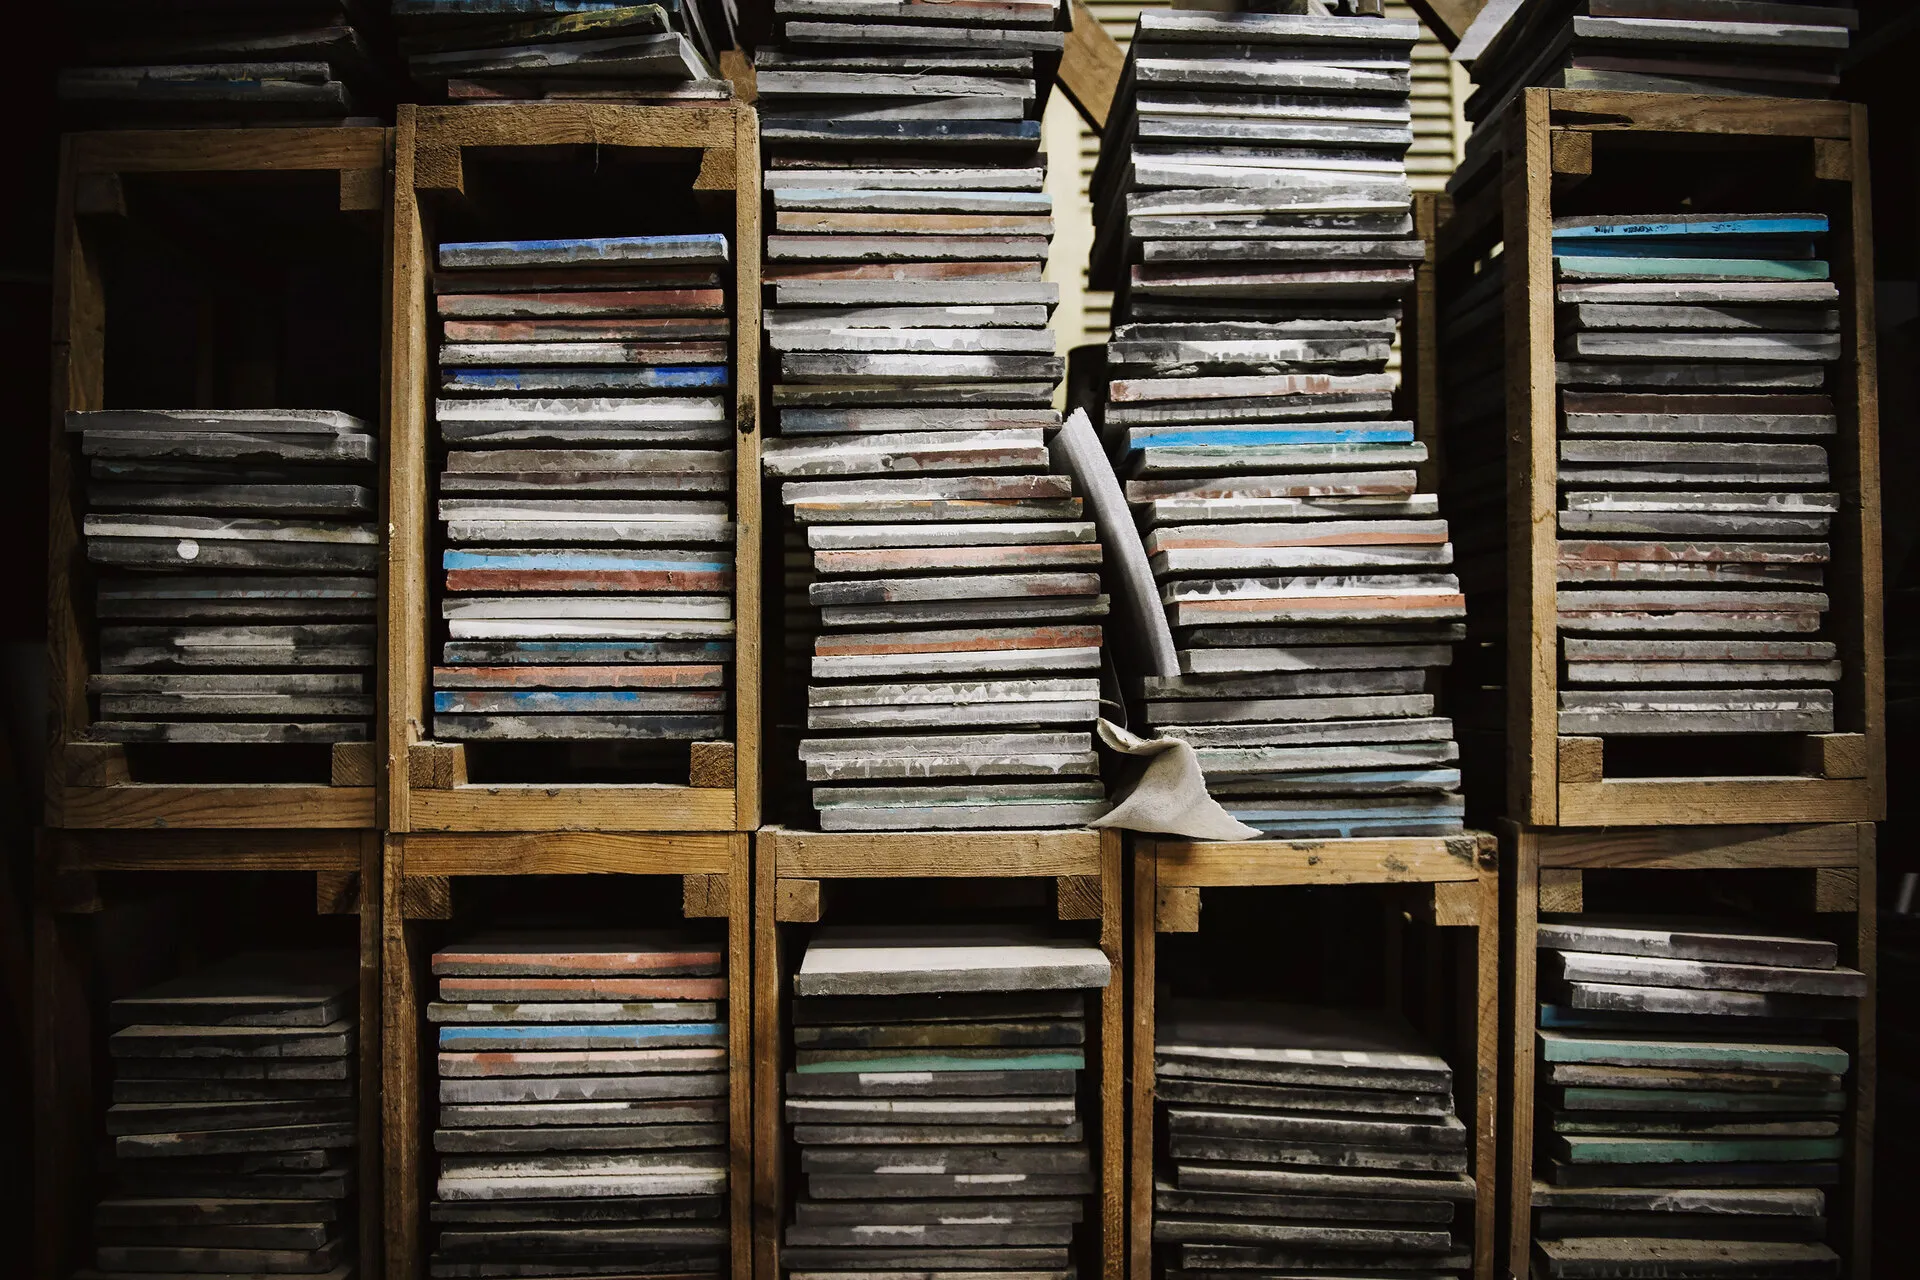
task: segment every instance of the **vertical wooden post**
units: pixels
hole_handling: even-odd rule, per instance
[[[1123,836],[1115,827],[1100,832],[1100,878],[1101,890],[1100,945],[1111,965],[1111,979],[1100,995],[1102,1035],[1098,1085],[1101,1101],[1101,1123],[1099,1197],[1101,1213],[1100,1251],[1103,1280],[1122,1280],[1127,1266],[1127,1204],[1125,1172],[1126,1131],[1125,1044],[1128,1013],[1125,1001],[1126,975],[1123,902]]]
[[[1866,974],[1867,994],[1858,1001],[1854,1059],[1851,1148],[1844,1174],[1852,1219],[1846,1237],[1849,1244],[1845,1274],[1856,1280],[1866,1280],[1874,1274],[1872,1263],[1873,1182],[1877,1077],[1877,829],[1873,823],[1857,824],[1859,850],[1854,967]]]
[[[424,718],[428,659],[428,572],[426,564],[428,501],[425,387],[430,374],[427,307],[428,249],[424,219],[415,185],[417,107],[402,104],[397,117],[390,237],[388,419],[384,516],[388,536],[384,577],[385,660],[382,664],[386,790],[385,829],[396,833],[410,830],[409,752]]]
[[[382,878],[381,910],[383,985],[381,1053],[383,1062],[382,1083],[386,1280],[417,1280],[424,1263],[420,1251],[423,1163],[421,1152],[419,1018],[415,927],[409,924],[404,913],[405,837],[389,836]]]
[[[780,1024],[781,959],[779,931],[775,916],[776,877],[780,846],[776,838],[763,835],[755,840],[754,871],[752,982],[753,1076],[753,1280],[779,1280],[779,1245],[783,1203],[782,1098]]]
[[[1549,90],[1525,89],[1507,139],[1504,181],[1507,313],[1508,513],[1508,631],[1507,686],[1509,815],[1527,824],[1552,825],[1557,821],[1557,772],[1554,752],[1545,748],[1557,741],[1556,478],[1555,381]]]
[[[752,832],[760,826],[762,775],[762,552],[760,355],[761,351],[761,207],[758,115],[744,104],[736,109],[735,251],[737,266],[735,298],[736,477],[735,488],[735,659],[734,663],[735,829]]]
[[[1530,1275],[1531,1189],[1533,1172],[1536,1014],[1539,850],[1538,835],[1521,825],[1505,824],[1503,838],[1512,888],[1512,932],[1508,957],[1511,973],[1511,994],[1508,1007],[1511,1061],[1507,1075],[1510,1092],[1502,1109],[1510,1125],[1504,1183],[1509,1215],[1507,1265],[1510,1276],[1523,1277]]]
[[[1132,988],[1132,1078],[1130,1082],[1129,1255],[1128,1280],[1152,1280],[1152,1202],[1154,1178],[1155,1068],[1155,998],[1157,947],[1156,916],[1157,886],[1157,844],[1151,836],[1133,837],[1132,906],[1133,963],[1128,979]]]
[[[752,1191],[754,1178],[753,1079],[755,1061],[753,1041],[757,1003],[753,998],[756,979],[752,964],[753,943],[751,837],[741,832],[731,837],[730,867],[727,879],[727,952],[728,1032],[729,1246],[732,1280],[749,1280],[753,1263],[754,1220]]]
[[[1491,1278],[1497,1253],[1500,1166],[1498,1142],[1500,1060],[1499,996],[1501,945],[1499,872],[1482,865],[1478,883],[1478,922],[1471,936],[1462,939],[1462,950],[1471,952],[1473,960],[1473,1013],[1471,1031],[1472,1081],[1470,1122],[1475,1184],[1473,1276]]]
[[[357,1073],[358,1106],[359,1256],[364,1267],[377,1267],[383,1251],[382,1172],[385,1156],[382,1138],[384,1016],[382,974],[382,952],[384,897],[382,890],[383,841],[378,831],[361,832],[357,924],[358,1014]],[[377,1271],[369,1280],[379,1280]]]

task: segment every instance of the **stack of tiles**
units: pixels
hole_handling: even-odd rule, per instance
[[[1109,960],[1098,947],[1012,931],[901,928],[818,930],[792,982],[792,1069],[786,1076],[786,1116],[800,1150],[800,1183],[781,1249],[781,1268],[809,1280],[843,1280],[878,1275],[1072,1276],[1075,1236],[1097,1182],[1078,1096],[1086,1057],[1084,989],[1105,987],[1112,978]]]
[[[1860,20],[1850,0],[1580,0],[1539,0],[1522,6],[1507,5],[1508,18],[1492,39],[1468,42],[1481,50],[1469,63],[1477,88],[1464,105],[1467,118],[1478,123],[1489,119],[1528,86],[1623,92],[1666,92],[1714,96],[1831,97],[1838,91],[1840,65]]]
[[[734,628],[733,452],[728,402],[731,326],[720,268],[729,260],[724,235],[700,234],[606,239],[442,244],[433,288],[442,330],[437,423],[448,453],[440,482],[448,638],[434,677],[434,735],[443,739],[698,741],[725,738]]]
[[[1430,671],[1448,664],[1464,611],[1435,497],[1418,492],[1416,467],[1428,459],[1409,422],[1391,420],[1394,378],[1386,371],[1400,306],[1425,247],[1413,235],[1404,156],[1410,142],[1410,54],[1418,24],[1374,17],[1144,12],[1095,178],[1099,265],[1118,290],[1103,431],[1137,518],[1179,649],[1180,675],[1148,675],[1141,690],[1146,725],[1195,745],[1212,792],[1236,818],[1273,836],[1300,837],[1458,832],[1462,811],[1451,722],[1435,716]]]
[[[640,5],[621,0],[391,0],[410,74],[422,86],[453,101],[554,100],[637,102],[731,97],[731,85],[717,76],[684,31],[684,19],[698,20],[697,9],[674,0]]]
[[[1578,918],[1568,923],[1541,923],[1535,1177],[1537,1276],[1607,1280],[1652,1274],[1838,1277],[1841,1261],[1828,1245],[1823,1188],[1836,1187],[1846,1147],[1840,1124],[1849,1109],[1843,1081],[1851,1059],[1821,1028],[1854,1017],[1868,983],[1863,973],[1839,966],[1835,944],[1814,938],[1752,934],[1733,926]]]
[[[352,955],[255,952],[111,1004],[114,1078],[106,1128],[114,1143],[113,1192],[94,1211],[95,1268],[81,1275],[139,1277],[162,1273],[245,1275],[292,1272],[342,1279],[355,1273],[352,1150],[357,1145],[356,1056],[357,971]]]
[[[1559,445],[1558,617],[1566,665],[1558,719],[1561,735],[1829,732],[1834,728],[1834,685],[1842,676],[1834,642],[1816,639],[1829,603],[1823,584],[1830,522],[1837,509],[1826,444],[1837,434],[1835,403],[1826,390],[1827,366],[1842,357],[1837,291],[1816,246],[1828,223],[1823,215],[1703,215],[1559,218],[1553,225],[1563,435]]]
[[[1408,1028],[1385,1017],[1306,1007],[1245,1002],[1179,1002],[1159,1015],[1155,1032],[1155,1078],[1161,1167],[1155,1180],[1153,1237],[1160,1275],[1176,1280],[1209,1274],[1412,1275],[1435,1277],[1465,1272],[1471,1265],[1468,1231],[1476,1185],[1467,1172],[1467,1129],[1454,1114],[1451,1067],[1422,1048]]]
[[[87,462],[87,509],[83,527],[88,561],[99,568],[95,614],[100,622],[100,673],[88,680],[98,713],[86,736],[98,742],[327,743],[367,741],[373,714],[375,617],[381,540],[376,523],[375,439],[367,425],[343,413],[320,410],[104,410],[68,413],[66,423]]]
[[[160,0],[74,0],[68,6],[81,65],[61,71],[56,90],[64,113],[85,124],[328,124],[359,117],[376,126],[392,94],[380,48],[386,36],[382,15],[370,0]]]
[[[987,16],[947,4],[886,4],[888,24],[802,20],[846,6],[779,0],[786,45],[756,55],[761,127],[771,155],[765,323],[780,378],[772,393],[780,435],[764,451],[795,524],[789,532],[786,612],[792,687],[805,690],[802,761],[825,830],[1064,826],[1086,822],[1107,810],[1090,731],[1098,713],[1101,631],[1100,545],[1069,477],[1052,472],[1045,436],[1061,422],[1051,400],[1065,368],[1046,323],[1058,286],[1040,281],[1053,224],[1039,159],[1035,55],[1062,47],[1055,2],[997,4]]]
[[[432,959],[440,998],[428,1009],[438,1040],[439,1122],[433,1138],[441,1169],[429,1217],[439,1233],[428,1271],[434,1277],[573,1276],[648,1273],[697,1278],[727,1274],[728,1074],[724,949],[677,937],[611,936],[541,932],[494,935],[438,951]]]

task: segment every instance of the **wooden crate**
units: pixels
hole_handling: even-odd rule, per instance
[[[363,222],[371,236],[382,235],[392,135],[386,128],[319,128],[152,130],[68,134],[62,143],[55,225],[52,340],[54,356],[50,462],[49,623],[51,747],[47,780],[48,825],[75,828],[281,827],[350,829],[374,826],[376,744],[341,745],[331,751],[269,746],[249,749],[283,757],[299,750],[298,781],[254,782],[215,776],[190,781],[142,782],[144,754],[168,750],[85,741],[91,715],[86,685],[97,664],[91,572],[81,534],[85,464],[63,430],[66,411],[109,408],[107,356],[112,253],[130,225],[128,191],[163,184],[186,193],[213,183],[298,187],[284,198],[319,215],[332,211]],[[377,335],[381,318],[368,314],[369,335]]]
[[[1464,767],[1497,788],[1504,773],[1505,816],[1531,826],[1619,826],[1873,820],[1884,815],[1885,768],[1880,501],[1871,220],[1865,109],[1838,102],[1534,89],[1485,126],[1451,185],[1452,211],[1437,233],[1437,305],[1409,309],[1418,332],[1408,341],[1423,379],[1437,366],[1440,383],[1421,388],[1419,411],[1437,416],[1446,453],[1441,510],[1453,522],[1473,638],[1504,647],[1504,702],[1460,707]],[[1632,764],[1632,740],[1559,736],[1555,581],[1557,420],[1551,222],[1556,213],[1678,210],[1685,198],[1722,208],[1730,196],[1751,208],[1809,208],[1831,216],[1828,254],[1841,294],[1843,358],[1831,379],[1841,430],[1829,448],[1833,482],[1842,499],[1830,539],[1828,636],[1837,642],[1845,674],[1836,694],[1836,733],[1747,735],[1744,745],[1702,737],[1699,773],[1677,774],[1672,758]],[[1498,455],[1500,363],[1491,353],[1448,389],[1448,309],[1498,250],[1506,269],[1504,301],[1486,304],[1504,322],[1504,455]],[[1504,475],[1504,528],[1464,528],[1474,494],[1485,511],[1497,510]],[[1468,580],[1476,554],[1488,561],[1478,587]],[[1485,677],[1469,684],[1502,684],[1495,656]],[[1475,441],[1477,471],[1462,459]]]
[[[432,1195],[434,1161],[428,1145],[436,1104],[433,1059],[422,1005],[434,997],[430,965],[438,923],[455,919],[462,885],[483,877],[678,876],[682,918],[727,920],[729,1207],[733,1275],[744,1277],[751,1262],[751,1116],[750,837],[732,833],[657,834],[572,832],[534,835],[418,833],[388,835],[379,932],[384,971],[382,1091],[386,1212],[383,1258],[387,1280],[416,1280],[426,1274],[425,1212]]]
[[[754,894],[754,1216],[752,1274],[756,1280],[781,1280],[780,1248],[785,1222],[783,1090],[785,988],[791,963],[782,926],[813,923],[832,915],[833,881],[938,879],[1017,880],[1053,878],[1056,915],[1061,920],[1098,920],[1099,944],[1113,965],[1113,979],[1101,994],[1098,1039],[1099,1062],[1092,1079],[1100,1098],[1095,1155],[1098,1220],[1095,1243],[1100,1280],[1120,1280],[1124,1263],[1123,996],[1121,837],[1118,831],[1085,829],[961,832],[823,833],[764,826],[756,838]]]
[[[206,890],[208,876],[247,872],[312,877],[314,911],[321,915],[358,915],[359,1025],[358,1270],[377,1277],[381,1233],[380,1148],[380,943],[377,903],[361,891],[381,881],[381,841],[374,831],[235,831],[187,829],[149,832],[44,829],[37,844],[33,912],[33,1106],[34,1275],[67,1276],[92,1257],[85,1243],[98,1186],[92,1163],[106,1090],[96,1087],[95,1070],[105,1051],[95,1040],[101,974],[93,958],[94,920],[138,880],[181,874],[188,894]],[[261,945],[287,945],[277,938]]]
[[[1472,991],[1429,992],[1436,1021],[1453,1024],[1456,1103],[1470,1134],[1469,1160],[1478,1189],[1472,1219],[1474,1280],[1492,1280],[1496,1255],[1497,1087],[1499,947],[1496,841],[1490,834],[1469,833],[1464,836],[1210,842],[1133,835],[1132,844],[1131,967],[1131,1067],[1129,1089],[1129,1280],[1152,1280],[1154,1198],[1155,1002],[1158,934],[1200,931],[1202,890],[1261,886],[1377,886],[1391,889],[1389,945],[1399,947],[1399,915],[1438,927],[1462,929],[1457,939],[1464,970],[1473,973]]]
[[[676,106],[546,103],[400,107],[396,143],[391,319],[390,559],[388,577],[387,713],[390,742],[385,819],[389,831],[750,831],[758,824],[760,803],[760,511],[759,507],[760,205],[757,117],[750,106],[728,102]],[[468,192],[468,152],[535,157],[565,148],[619,149],[663,160],[699,159],[693,192],[732,204],[736,399],[734,740],[693,745],[687,785],[525,782],[470,783],[464,744],[431,741],[432,616],[437,598],[429,556],[434,523],[430,412],[434,381],[428,294],[437,217],[482,192]]]
[[[1860,1001],[1848,1083],[1851,1110],[1843,1129],[1848,1139],[1838,1206],[1829,1203],[1831,1244],[1842,1254],[1849,1280],[1871,1277],[1873,1131],[1876,1064],[1876,949],[1875,826],[1869,822],[1790,826],[1666,826],[1655,829],[1597,830],[1541,829],[1503,823],[1500,833],[1505,880],[1511,887],[1509,959],[1512,985],[1501,1012],[1510,1058],[1501,1103],[1508,1122],[1503,1188],[1508,1223],[1507,1270],[1516,1277],[1529,1274],[1531,1251],[1536,1062],[1537,930],[1542,913],[1578,913],[1586,907],[1589,874],[1632,877],[1638,900],[1649,904],[1664,896],[1659,873],[1708,872],[1721,879],[1758,875],[1794,879],[1793,889],[1807,917],[1841,916],[1828,930],[1841,945],[1841,961],[1867,973],[1868,995]]]

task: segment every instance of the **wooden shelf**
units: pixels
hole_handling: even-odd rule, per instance
[[[761,202],[757,115],[747,103],[719,102],[661,106],[542,102],[400,107],[396,132],[391,285],[389,507],[391,541],[388,577],[387,731],[396,748],[390,757],[384,826],[390,831],[494,832],[563,830],[751,832],[758,824],[760,807],[761,542],[759,412]],[[735,512],[735,654],[730,692],[734,727],[731,743],[694,743],[687,784],[561,784],[532,779],[469,783],[464,745],[431,740],[432,631],[437,599],[429,557],[434,523],[431,422],[434,376],[428,294],[438,211],[468,202],[467,153],[532,156],[581,147],[616,148],[668,160],[700,157],[693,193],[733,202],[730,241],[734,276]]]
[[[1849,1150],[1842,1163],[1841,1208],[1828,1214],[1837,1224],[1832,1240],[1846,1261],[1844,1275],[1860,1280],[1871,1275],[1873,1130],[1876,1065],[1876,943],[1875,826],[1871,823],[1835,823],[1810,826],[1671,826],[1622,830],[1572,830],[1503,824],[1499,838],[1514,902],[1507,962],[1513,970],[1510,999],[1501,1012],[1512,1093],[1505,1110],[1509,1122],[1503,1178],[1509,1210],[1506,1264],[1512,1275],[1528,1275],[1532,1254],[1532,1202],[1536,1087],[1537,930],[1541,914],[1583,912],[1588,874],[1685,872],[1803,874],[1804,910],[1808,915],[1854,915],[1842,947],[1842,961],[1867,973],[1868,993],[1859,1003],[1847,1088],[1850,1096]]]
[[[94,962],[94,920],[111,909],[129,883],[125,873],[162,872],[210,876],[266,872],[312,876],[315,914],[358,916],[354,947],[358,957],[358,1270],[378,1275],[382,1222],[380,911],[376,899],[361,890],[380,881],[381,842],[374,832],[182,830],[147,832],[46,829],[39,833],[33,913],[33,1083],[34,1275],[68,1276],[91,1255],[85,1238],[100,1189],[93,1167],[106,1084],[94,1074],[106,1051],[93,1037],[105,1020],[98,1003],[102,978]]]
[[[86,740],[92,720],[86,684],[96,665],[91,572],[82,535],[84,462],[63,426],[66,412],[109,408],[106,399],[110,247],[129,218],[128,186],[179,178],[182,191],[217,175],[252,184],[277,181],[290,203],[368,218],[376,228],[386,205],[392,131],[382,128],[301,128],[107,131],[69,134],[62,138],[53,277],[54,396],[50,449],[49,630],[52,729],[46,819],[50,826],[76,828],[369,828],[375,826],[375,743],[342,745],[304,781],[262,783],[232,779],[156,782],[136,778],[125,746]],[[307,175],[336,174],[333,186],[311,186]],[[166,752],[169,744],[136,748],[136,752]],[[369,332],[378,332],[379,317],[368,315]],[[293,749],[269,745],[254,749],[282,753]]]
[[[1123,839],[1118,831],[1089,829],[906,833],[822,833],[767,826],[756,837],[754,880],[754,1213],[752,1275],[755,1280],[781,1280],[780,1243],[785,1224],[784,1013],[782,994],[790,966],[783,959],[783,925],[813,924],[823,919],[823,889],[833,880],[1054,878],[1056,912],[1060,920],[1098,920],[1099,944],[1112,964],[1112,981],[1101,993],[1096,1087],[1100,1101],[1096,1143],[1099,1280],[1121,1280],[1124,1266],[1125,1180],[1124,1116],[1124,987],[1121,859]]]
[[[1453,1061],[1457,1077],[1471,1078],[1471,1090],[1461,1090],[1477,1192],[1474,1213],[1473,1280],[1492,1280],[1497,1253],[1499,908],[1497,840],[1489,833],[1470,832],[1459,836],[1206,842],[1132,834],[1131,991],[1132,1054],[1129,1093],[1129,1280],[1153,1280],[1155,1038],[1158,934],[1199,932],[1203,890],[1274,886],[1382,886],[1403,896],[1408,916],[1430,926],[1468,930],[1460,950],[1471,959],[1474,988]]]
[[[384,975],[381,1083],[384,1125],[385,1234],[383,1254],[386,1280],[418,1280],[426,1274],[425,1215],[433,1185],[430,1135],[435,1075],[424,1041],[423,1002],[434,998],[430,964],[436,923],[458,920],[459,882],[479,877],[574,876],[679,876],[682,918],[727,920],[729,1219],[732,1275],[745,1277],[752,1262],[752,1046],[754,977],[751,962],[751,839],[746,833],[638,833],[562,832],[525,835],[411,833],[387,836],[380,933]]]
[[[1885,737],[1879,457],[1871,219],[1865,108],[1830,101],[1589,92],[1532,88],[1476,131],[1476,142],[1443,196],[1417,204],[1415,215],[1437,226],[1432,268],[1422,268],[1409,310],[1410,393],[1419,437],[1434,443],[1443,514],[1455,523],[1473,640],[1503,638],[1505,669],[1460,676],[1463,763],[1471,795],[1505,795],[1486,810],[1538,828],[1871,821],[1885,816]],[[1844,674],[1836,690],[1836,733],[1740,735],[1751,759],[1729,767],[1730,739],[1699,738],[1700,775],[1664,775],[1670,760],[1620,761],[1639,749],[1631,737],[1561,736],[1558,726],[1560,664],[1556,590],[1558,412],[1551,226],[1557,213],[1618,210],[1635,192],[1662,209],[1698,193],[1719,209],[1728,192],[1693,188],[1725,170],[1729,154],[1744,158],[1740,176],[1763,207],[1814,208],[1831,216],[1828,255],[1839,291],[1844,356],[1829,379],[1840,427],[1829,447],[1832,486],[1840,495],[1825,586],[1830,602],[1823,634],[1836,642]],[[1465,313],[1503,319],[1505,358],[1457,375],[1450,405],[1444,313],[1494,260],[1499,246],[1506,290]],[[1497,536],[1483,540],[1473,523],[1505,506]],[[1485,455],[1502,433],[1507,444],[1501,467]],[[1505,706],[1475,691],[1503,683]],[[1493,407],[1504,385],[1504,432]]]

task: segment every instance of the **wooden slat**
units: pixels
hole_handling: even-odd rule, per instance
[[[1501,829],[1506,854],[1505,873],[1512,933],[1507,941],[1507,962],[1511,970],[1511,995],[1502,1012],[1509,1055],[1499,1102],[1507,1127],[1506,1157],[1501,1171],[1504,1181],[1504,1201],[1509,1207],[1505,1269],[1509,1276],[1531,1275],[1532,1188],[1535,1112],[1538,899],[1541,841],[1556,838],[1558,833],[1534,831],[1503,823]]]
[[[1390,883],[1476,880],[1479,874],[1478,861],[1482,850],[1492,853],[1492,837],[1471,834],[1458,837],[1419,837],[1310,841],[1258,840],[1241,843],[1141,840],[1142,849],[1157,861],[1157,883],[1162,887]]]
[[[1474,1224],[1473,1277],[1477,1280],[1493,1280],[1497,1250],[1500,1117],[1499,1088],[1503,1074],[1500,1056],[1500,985],[1501,981],[1500,876],[1497,867],[1484,867],[1478,882],[1478,923],[1471,940],[1461,945],[1474,953],[1472,1092],[1469,1101],[1474,1176],[1478,1192],[1473,1210]],[[1457,1073],[1466,1064],[1454,1063]]]
[[[357,913],[358,1034],[357,1038],[358,1140],[359,1255],[363,1270],[377,1272],[384,1247],[382,1211],[384,1154],[383,1140],[383,1036],[384,1002],[382,941],[384,912],[381,896],[384,855],[384,839],[374,830],[357,833],[359,855]]]
[[[1591,783],[1563,783],[1559,785],[1558,821],[1567,827],[1610,825],[1624,826],[1759,823],[1814,823],[1873,820],[1880,811],[1878,790],[1870,780],[1787,777],[1690,777],[1682,778],[1620,778]]]
[[[1505,187],[1507,409],[1510,441],[1525,442],[1508,453],[1508,501],[1507,812],[1539,826],[1557,823],[1554,752],[1545,749],[1557,737],[1556,492],[1556,410],[1553,333],[1554,315],[1551,244],[1551,172],[1547,90],[1527,89],[1509,125]]]
[[[732,248],[736,267],[734,301],[736,426],[734,671],[735,799],[732,829],[752,832],[760,825],[762,788],[762,520],[760,460],[761,422],[761,211],[758,115],[744,106],[735,113],[735,234]]]
[[[64,827],[133,830],[176,829],[183,827],[262,829],[289,828],[366,829],[376,826],[375,787],[335,787],[322,784],[276,783],[272,784],[125,784],[112,787],[59,787],[61,819]]]
[[[75,170],[111,173],[339,171],[384,170],[387,166],[388,131],[380,127],[271,128],[267,129],[140,130],[86,132],[68,135],[69,150]]]
[[[1408,5],[1415,10],[1426,27],[1450,50],[1458,45],[1461,37],[1486,4],[1486,0],[1407,0]]]
[[[817,833],[764,827],[759,836],[761,850],[774,861],[779,877],[860,878],[954,877],[961,876],[1048,877],[1101,874],[1101,833],[1091,830],[870,833]]]
[[[1099,1074],[1095,1083],[1100,1099],[1099,1179],[1097,1192],[1100,1209],[1100,1273],[1103,1280],[1122,1280],[1127,1268],[1127,1218],[1125,1045],[1129,1017],[1125,997],[1125,917],[1123,913],[1123,837],[1117,828],[1099,832],[1098,871],[1103,890],[1099,942],[1111,965],[1111,980],[1100,993],[1101,1031]]]
[[[537,875],[603,873],[647,875],[725,874],[731,869],[735,857],[733,836],[719,833],[669,834],[623,833],[573,830],[510,835],[411,833],[406,840],[408,875],[435,876],[472,875]]]
[[[383,1141],[384,1275],[395,1280],[415,1280],[424,1273],[423,1233],[427,1175],[422,1126],[421,1017],[418,988],[423,979],[429,950],[420,934],[420,926],[409,923],[404,911],[407,848],[404,837],[388,837],[382,878],[381,937],[382,990],[381,1051],[381,1098]]]
[[[784,1225],[784,1166],[782,1146],[782,966],[780,932],[776,923],[776,858],[764,830],[755,840],[753,877],[752,1020],[752,1161],[752,1280],[780,1280],[779,1241]],[[737,1270],[734,1280],[745,1280]]]
[[[1152,1255],[1155,1083],[1155,992],[1157,976],[1158,895],[1156,845],[1152,840],[1135,837],[1132,842],[1132,969],[1128,976],[1132,998],[1130,1106],[1128,1280],[1153,1280]]]
[[[729,1244],[732,1277],[750,1280],[753,1260],[754,1150],[753,1103],[756,976],[752,965],[754,938],[751,837],[743,832],[727,836],[729,866],[725,877],[728,951]]]
[[[414,790],[409,799],[408,830],[415,832],[656,831],[729,831],[735,824],[735,792],[729,789],[684,787],[671,785],[501,784],[468,786],[446,791]]]
[[[1072,0],[1072,24],[1062,53],[1057,82],[1095,134],[1104,132],[1125,63],[1125,52],[1100,23],[1083,0]]]
[[[1677,133],[1820,138],[1848,138],[1853,130],[1852,109],[1847,102],[1753,97],[1722,97],[1673,93],[1634,93],[1534,88],[1525,93],[1546,98],[1554,125],[1569,125],[1597,132]]]
[[[187,829],[130,832],[77,829],[49,833],[49,845],[58,866],[64,869],[139,871],[261,871],[265,870],[355,872],[363,868],[365,831],[305,830],[268,830]]]
[[[1856,827],[1858,892],[1855,947],[1850,963],[1866,975],[1867,994],[1856,1003],[1851,1095],[1852,1137],[1843,1173],[1850,1217],[1848,1260],[1849,1275],[1862,1277],[1876,1275],[1872,1263],[1873,1180],[1877,1102],[1877,924],[1878,916],[1876,827],[1869,822]]]
[[[1858,858],[1858,833],[1853,823],[1801,826],[1668,826],[1621,830],[1565,830],[1537,832],[1528,838],[1542,868],[1627,868],[1680,870],[1854,866]]]

